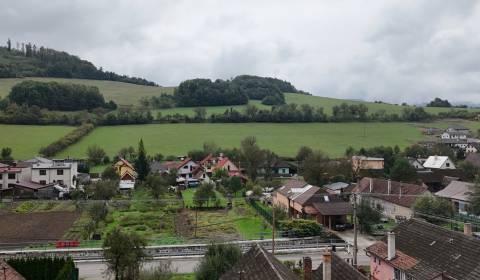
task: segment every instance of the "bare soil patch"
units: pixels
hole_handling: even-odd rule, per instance
[[[79,215],[78,213],[72,212],[44,212],[40,213],[17,214],[13,213],[4,213],[0,214],[0,246],[4,245],[44,243],[61,239],[63,235],[67,232]]]

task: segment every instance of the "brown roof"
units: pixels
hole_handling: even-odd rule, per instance
[[[411,207],[414,203],[418,195],[423,195],[429,193],[425,185],[418,185],[398,182],[396,181],[390,181],[390,193],[388,189],[389,180],[374,178],[365,177],[360,181],[358,186],[354,190],[354,192],[365,194],[369,194],[370,196],[402,206],[407,207]],[[369,188],[371,183],[371,189]]]
[[[53,186],[55,184],[49,184],[45,185],[34,182],[28,181],[19,181],[21,182],[17,182],[13,183],[14,186],[31,189],[33,190],[37,190]]]
[[[241,258],[233,267],[219,278],[221,280],[267,280],[265,279],[274,280],[276,279],[281,280],[299,280],[300,278],[291,271],[281,262],[259,244],[254,244]]]
[[[418,262],[410,268],[404,271],[417,279],[432,279],[443,272],[445,276],[455,279],[460,279],[469,280],[480,279],[480,240],[462,233],[453,231],[416,219],[410,219],[394,228],[396,249]],[[386,237],[381,241],[384,245],[375,244],[367,248],[368,252],[374,253],[380,256],[385,256]],[[406,261],[399,264],[407,267],[412,264]]]
[[[474,191],[474,184],[472,183],[463,182],[459,181],[452,181],[449,185],[442,190],[434,194],[437,196],[452,199],[464,201],[470,201],[471,199],[471,195],[473,195]]]
[[[345,261],[335,253],[333,251],[332,255],[331,270],[331,280],[356,280],[369,279]],[[312,276],[312,280],[323,280],[323,265],[321,264],[317,269],[313,271]]]
[[[477,167],[480,167],[480,154],[478,153],[470,153],[466,156],[465,161],[466,162],[468,162]]]
[[[335,216],[336,215],[347,215],[352,213],[352,207],[350,203],[348,202],[326,202],[322,203],[313,203],[313,206],[320,214],[325,215]]]
[[[0,259],[0,279],[3,280],[25,280],[25,278],[20,274],[4,261],[5,260]]]

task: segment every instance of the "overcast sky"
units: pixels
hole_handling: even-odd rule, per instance
[[[0,40],[5,41],[9,37],[14,41],[27,41],[72,53],[91,61],[96,65],[123,74],[145,77],[162,85],[176,85],[183,80],[196,77],[215,78],[229,78],[241,74],[251,74],[275,77],[291,81],[296,87],[320,96],[398,102],[420,103],[437,96],[460,102],[480,102],[480,1],[458,0],[399,0],[395,1],[351,0],[302,1],[298,0],[237,0],[146,1],[98,0],[48,0],[10,1],[0,1]]]

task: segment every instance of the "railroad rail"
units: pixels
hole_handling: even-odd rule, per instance
[[[0,251],[0,258],[8,259],[12,258],[41,256],[44,257],[71,257],[75,260],[103,260],[103,248],[63,248],[61,249],[38,249],[8,250]],[[339,249],[346,249],[349,245],[345,241],[337,239],[330,240],[314,238],[282,238],[275,240],[275,249],[279,251],[294,250],[321,249],[331,247]],[[209,244],[185,244],[181,245],[146,246],[145,250],[147,254],[153,257],[171,257],[176,256],[183,257],[204,255]],[[272,246],[272,239],[267,239],[263,240],[236,241],[224,243],[237,244],[245,253],[255,242],[268,249]]]

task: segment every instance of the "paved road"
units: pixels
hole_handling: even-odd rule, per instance
[[[109,279],[104,274],[106,267],[104,262],[81,262],[76,264],[80,271],[80,277],[86,280],[94,280]],[[193,272],[200,259],[199,257],[194,257],[190,258],[169,258],[172,262],[172,266],[176,269],[178,273],[188,273]],[[310,252],[308,253],[301,253],[277,255],[275,256],[282,261],[289,260],[297,262],[305,256],[311,256],[314,268],[321,264],[321,252]],[[359,265],[369,265],[369,259],[363,252],[359,252],[358,261]],[[144,267],[148,268],[153,267],[161,260],[155,260],[147,263]],[[339,252],[339,255],[344,258],[350,258],[352,257],[345,252]]]

